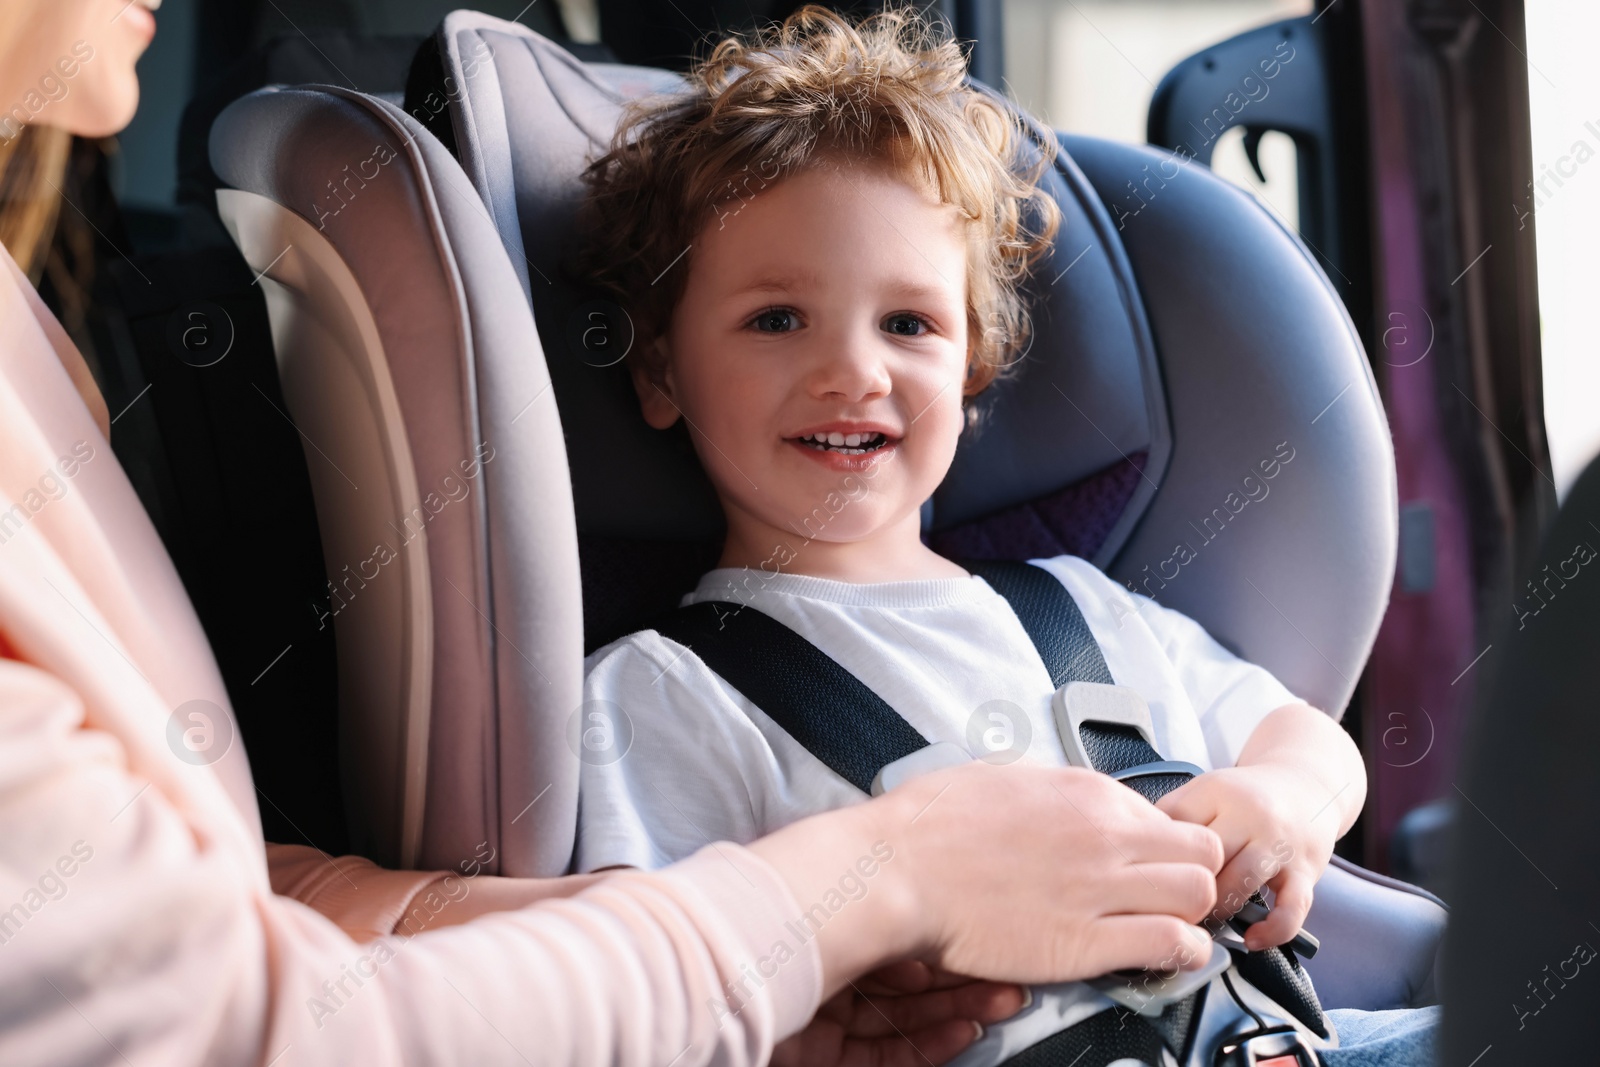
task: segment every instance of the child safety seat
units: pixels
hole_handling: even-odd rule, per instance
[[[552,877],[571,865],[579,762],[567,732],[582,703],[582,655],[668,611],[716,559],[722,517],[687,440],[645,426],[623,365],[592,345],[593,299],[564,276],[582,165],[607,143],[626,98],[679,85],[667,71],[584,63],[521,25],[456,11],[417,58],[403,105],[329,86],[261,90],[230,105],[210,131],[220,213],[266,295],[284,402],[302,440],[337,613],[341,759],[350,825],[361,850],[389,864],[447,869],[492,849],[491,873]],[[1158,150],[1061,134],[1062,155],[1046,181],[1065,214],[1060,240],[1031,286],[1037,333],[1018,378],[990,390],[986,430],[964,443],[923,518],[931,544],[950,558],[1020,560],[1071,552],[1201,622],[1217,639],[1332,715],[1343,710],[1375,635],[1392,580],[1398,526],[1392,451],[1374,382],[1349,317],[1302,244],[1246,193]],[[1319,884],[1307,928],[1324,946],[1306,965],[1326,1006],[1381,1008],[1429,1003],[1443,910],[1435,897],[1335,859]]]

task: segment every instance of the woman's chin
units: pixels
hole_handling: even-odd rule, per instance
[[[104,87],[92,104],[85,99],[84,105],[61,117],[60,121],[52,124],[59,125],[75,135],[88,138],[108,137],[117,134],[126,128],[136,114],[140,98],[138,80],[130,72],[124,83],[115,87],[114,91],[103,91],[112,87]]]

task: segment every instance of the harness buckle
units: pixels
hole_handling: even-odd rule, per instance
[[[1321,1067],[1321,1060],[1296,1030],[1288,1026],[1256,1031],[1242,1037],[1225,1041],[1217,1050],[1213,1063],[1215,1067]]]

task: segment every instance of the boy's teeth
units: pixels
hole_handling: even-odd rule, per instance
[[[878,432],[845,434],[836,431],[812,433],[801,439],[807,442],[832,449],[842,449],[854,454],[865,452],[880,446],[884,443],[884,436]]]

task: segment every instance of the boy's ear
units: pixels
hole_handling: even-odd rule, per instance
[[[677,422],[680,412],[675,399],[669,346],[664,336],[658,336],[650,346],[640,352],[638,359],[630,361],[630,372],[635,389],[640,401],[642,414],[647,424],[658,430],[668,429]]]

